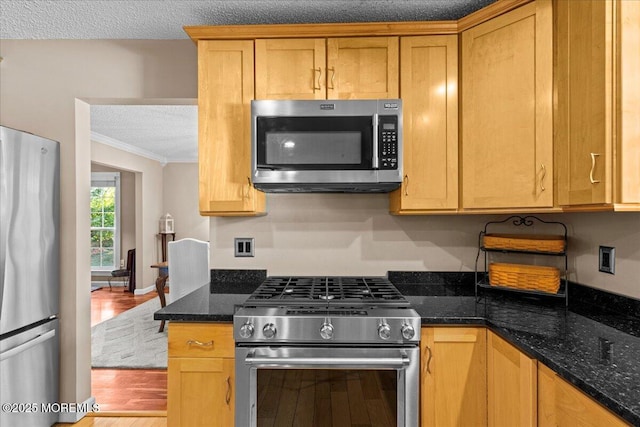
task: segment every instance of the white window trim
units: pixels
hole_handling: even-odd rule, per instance
[[[91,187],[96,187],[95,182],[100,181],[115,181],[115,222],[114,245],[114,262],[116,265],[112,268],[91,267],[92,273],[99,273],[110,272],[111,270],[120,268],[119,264],[121,249],[120,251],[121,241],[120,196],[120,172],[91,172]]]

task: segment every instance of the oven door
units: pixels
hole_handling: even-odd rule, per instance
[[[419,402],[419,347],[309,347],[236,347],[236,406],[235,425],[255,427],[270,425],[297,426],[336,425],[333,421],[337,416],[343,422],[348,416],[351,424],[373,425],[372,420],[378,425],[397,427],[417,427]]]

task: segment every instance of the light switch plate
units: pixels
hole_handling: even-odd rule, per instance
[[[615,247],[601,246],[599,248],[599,271],[611,274],[615,274]]]

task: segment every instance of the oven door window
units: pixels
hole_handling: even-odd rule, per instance
[[[301,369],[257,369],[257,427],[276,426],[282,427],[295,426],[317,426],[328,425],[397,426],[397,371],[391,370]]]
[[[276,170],[350,170],[371,169],[373,162],[373,133],[371,116],[353,116],[349,117],[257,117],[257,168]]]

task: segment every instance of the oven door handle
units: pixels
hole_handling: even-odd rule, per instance
[[[311,367],[352,368],[392,369],[401,368],[410,364],[410,358],[405,354],[401,354],[397,357],[294,357],[273,357],[257,356],[250,354],[245,357],[245,364],[260,368],[271,367],[285,368],[300,367]]]

